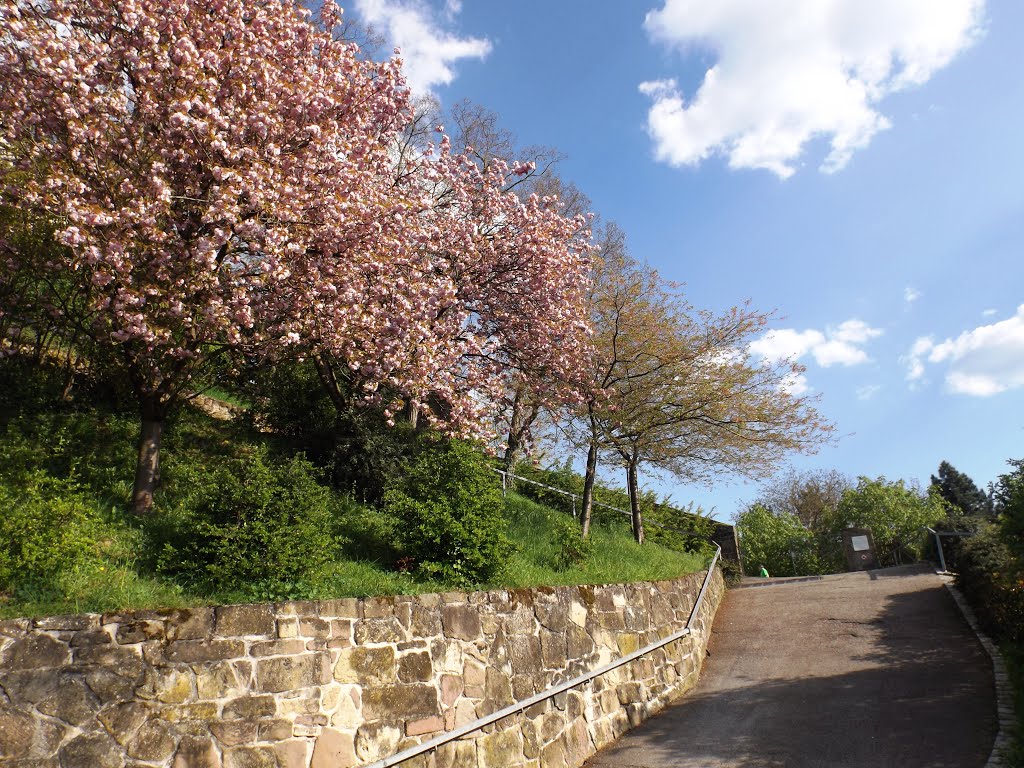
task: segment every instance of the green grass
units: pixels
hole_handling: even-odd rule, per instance
[[[592,584],[671,579],[706,567],[705,556],[675,551],[651,542],[640,545],[634,541],[628,524],[608,521],[591,529],[592,551],[579,565],[560,570],[556,567],[559,553],[559,532],[567,515],[510,493],[506,500],[506,509],[510,524],[510,536],[520,549],[510,561],[507,575],[498,586],[521,587],[544,585]]]
[[[106,401],[56,403],[48,379],[36,380],[0,367],[0,496],[15,506],[2,510],[8,520],[27,520],[37,551],[50,536],[39,528],[57,526],[66,506],[86,538],[70,537],[69,551],[77,558],[56,571],[44,568],[30,581],[15,569],[7,585],[0,581],[0,618],[232,603],[260,599],[259,594],[201,593],[156,571],[156,553],[147,550],[148,528],[127,514],[138,429],[137,416]],[[509,535],[517,548],[499,577],[479,588],[515,588],[548,585],[590,584],[669,579],[705,568],[706,557],[674,551],[649,541],[640,547],[632,539],[627,521],[601,521],[594,525],[588,545],[581,543],[575,521],[566,514],[510,493],[505,508]],[[395,569],[402,554],[396,548],[396,521],[347,497],[338,497],[337,533],[344,544],[341,559],[328,565],[311,584],[301,584],[295,597],[313,599],[446,591],[460,587]],[[265,446],[274,456],[287,457],[290,450],[270,436],[248,431],[244,423],[221,422],[188,405],[166,424],[162,454],[163,484],[157,495],[158,508],[172,513],[192,489],[187,480],[232,457],[247,457]],[[6,550],[0,541],[0,574],[5,563],[25,562],[25,551]]]

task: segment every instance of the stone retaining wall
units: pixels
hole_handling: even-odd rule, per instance
[[[423,595],[70,616],[0,622],[0,767],[35,768],[343,768],[368,763],[478,718],[630,652],[685,626],[704,574],[664,582]],[[709,630],[725,585],[717,572],[693,634],[575,689],[404,764],[418,768],[575,768],[594,752],[692,686],[699,674]]]

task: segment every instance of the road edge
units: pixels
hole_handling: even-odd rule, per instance
[[[1012,768],[1007,758],[1007,754],[1012,744],[1012,736],[1016,724],[1014,710],[1014,694],[1002,655],[998,647],[981,628],[973,610],[962,593],[948,576],[943,578],[945,585],[965,619],[991,660],[996,694],[997,722],[997,732],[990,755],[984,768]]]

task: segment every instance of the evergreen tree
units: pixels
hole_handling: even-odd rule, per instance
[[[932,475],[931,482],[943,499],[954,507],[962,511],[963,515],[968,516],[985,515],[991,513],[991,504],[984,491],[979,488],[970,477],[959,471],[947,461],[941,461],[938,470],[938,476]]]

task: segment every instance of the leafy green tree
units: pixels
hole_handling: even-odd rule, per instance
[[[860,527],[871,529],[877,553],[883,558],[889,557],[901,562],[903,553],[921,554],[915,549],[922,540],[921,533],[923,527],[933,525],[947,515],[946,503],[935,490],[923,492],[917,487],[902,480],[889,481],[882,477],[872,479],[860,476],[855,487],[846,490],[843,494],[830,528],[836,534],[849,527]]]
[[[817,548],[813,533],[804,526],[796,515],[789,512],[774,512],[762,504],[754,503],[743,512],[737,521],[743,560],[748,574],[763,566],[773,575],[790,576],[821,573],[822,565],[817,555]]]
[[[991,513],[991,504],[987,496],[974,482],[969,476],[959,471],[947,461],[942,461],[939,466],[937,475],[931,475],[931,483],[936,489],[939,495],[952,507],[952,511],[956,514],[967,516],[977,516]]]
[[[1007,461],[1013,468],[1011,472],[1001,475],[993,488],[993,500],[994,510],[997,514],[1002,540],[1008,544],[1021,559],[1024,559],[1024,459],[1012,459]]]

